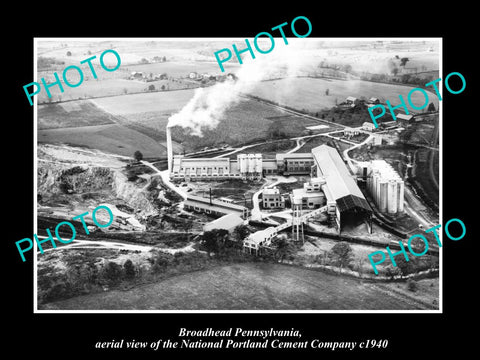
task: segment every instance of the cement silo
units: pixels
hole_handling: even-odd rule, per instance
[[[248,164],[247,171],[249,174],[253,174],[255,171],[255,155],[253,154],[248,154],[247,156],[248,160]]]
[[[404,183],[403,181],[399,181],[398,184],[398,208],[397,206],[398,212],[403,212],[404,210]]]
[[[397,205],[398,195],[397,186],[397,182],[395,179],[391,179],[388,183],[388,192],[387,197],[388,195],[387,204],[387,209],[388,213],[393,214],[397,213]]]
[[[243,175],[247,173],[247,169],[248,165],[247,158],[245,154],[238,154],[237,157],[237,165],[239,172]]]
[[[379,183],[379,192],[378,190],[379,195],[377,200],[377,204],[379,207],[380,212],[384,212],[387,211],[388,205],[388,200],[387,202],[388,196],[387,197],[388,189],[388,183],[384,180],[379,178],[378,185]]]
[[[403,204],[404,200],[404,182],[392,166],[383,160],[372,160],[370,166],[370,171],[367,180],[367,187],[375,202],[378,207],[380,212],[387,212],[391,214],[395,214],[398,212],[403,212],[404,208]]]
[[[263,165],[262,158],[262,154],[255,154],[255,173],[259,176],[261,176],[263,171]]]

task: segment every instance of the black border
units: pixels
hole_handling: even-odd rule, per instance
[[[46,354],[54,358],[91,354],[100,357],[105,353],[94,349],[95,342],[122,338],[153,341],[163,336],[176,338],[180,327],[203,329],[209,327],[223,329],[233,327],[299,329],[306,338],[321,338],[340,341],[362,341],[370,338],[390,340],[388,349],[373,351],[370,355],[402,354],[415,357],[420,354],[438,355],[448,350],[465,350],[474,346],[472,330],[468,330],[470,311],[474,311],[475,273],[473,267],[475,236],[475,213],[471,211],[478,196],[475,191],[476,150],[473,146],[476,118],[475,99],[475,38],[470,38],[475,22],[468,21],[468,14],[454,9],[438,9],[438,4],[424,6],[396,3],[392,9],[374,3],[305,5],[294,9],[292,4],[266,5],[266,12],[244,3],[224,3],[218,6],[205,4],[194,6],[184,3],[179,10],[167,3],[151,9],[147,4],[109,4],[109,8],[101,11],[98,6],[84,4],[84,11],[53,11],[53,7],[23,11],[20,32],[4,29],[8,39],[5,46],[14,51],[4,67],[8,80],[6,103],[11,110],[3,120],[7,127],[4,131],[4,192],[7,196],[7,215],[4,254],[8,266],[3,269],[8,284],[3,293],[8,305],[4,309],[8,318],[5,350],[32,349],[37,356]],[[443,76],[454,71],[462,72],[467,81],[467,88],[462,94],[452,95],[444,91],[443,110],[443,222],[453,218],[462,219],[467,226],[467,237],[456,242],[444,238],[444,314],[33,314],[33,258],[27,256],[27,262],[21,263],[14,241],[33,235],[33,108],[28,105],[22,86],[33,81],[33,37],[238,37],[253,38],[256,34],[300,15],[308,17],[313,25],[312,37],[443,37]],[[174,353],[148,352],[157,357]],[[321,357],[331,353],[310,351]],[[128,354],[139,355],[144,353],[137,351]],[[195,350],[205,355],[206,350]]]

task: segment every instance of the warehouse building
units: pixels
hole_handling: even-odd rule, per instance
[[[210,197],[203,197],[189,194],[186,199],[184,203],[184,209],[186,210],[203,213],[219,217],[224,215],[231,214],[235,214],[244,219],[248,218],[249,213],[248,208],[229,202],[221,201],[217,199]]]
[[[203,231],[221,230],[225,230],[232,234],[235,228],[243,224],[244,220],[235,213],[230,213],[214,220],[208,223],[203,226]]]
[[[322,190],[325,195],[327,207],[327,212],[332,219],[333,217],[339,231],[346,225],[356,225],[361,222],[366,222],[371,233],[371,224],[372,210],[365,198],[336,149],[326,145],[322,145],[311,150],[314,159],[314,163],[311,174],[312,178],[323,178],[325,182],[321,186]]]

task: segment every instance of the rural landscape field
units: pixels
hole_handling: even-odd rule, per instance
[[[399,105],[399,95],[406,97],[411,90],[439,77],[439,43],[422,39],[399,41],[302,39],[306,44],[277,50],[282,54],[270,62],[267,54],[239,65],[238,59],[226,63],[222,73],[212,52],[232,45],[230,39],[131,39],[80,39],[37,40],[37,78],[53,79],[52,74],[89,57],[111,48],[121,54],[121,66],[115,72],[107,72],[94,62],[98,78],[94,80],[85,65],[85,80],[76,88],[52,86],[50,98],[44,91],[37,97],[37,216],[40,235],[46,235],[44,230],[104,203],[115,211],[114,223],[106,229],[99,229],[90,215],[85,218],[92,232],[87,237],[80,222],[72,221],[78,233],[75,241],[37,255],[36,269],[38,276],[36,299],[39,310],[436,310],[440,307],[438,251],[395,267],[386,262],[378,267],[383,275],[375,277],[367,254],[403,239],[398,233],[411,234],[438,221],[439,191],[439,100],[428,88],[429,107],[412,113],[423,121],[393,123],[387,115],[376,134],[362,128],[370,119],[367,109],[373,97],[381,104]],[[172,181],[167,165],[167,127],[173,119],[181,119],[171,127],[172,153],[188,159],[227,159],[235,164],[238,154],[255,153],[274,164],[277,154],[303,154],[323,144],[336,149],[347,165],[384,158],[406,182],[406,213],[377,216],[386,227],[374,222],[371,234],[365,224],[347,227],[339,234],[323,215],[306,223],[305,242],[293,241],[291,230],[285,231],[266,253],[257,257],[241,249],[245,238],[272,224],[283,224],[291,216],[290,197],[292,190],[310,182],[310,174],[290,176],[264,174],[261,179]],[[209,213],[191,212],[185,205],[189,195],[224,201],[247,209],[260,217],[245,219],[242,225],[212,242],[204,228],[216,218]],[[260,206],[263,189],[277,187],[286,200],[285,208],[270,211]],[[423,95],[416,91],[412,97],[413,104],[423,104]],[[379,134],[381,141],[372,146],[372,139]],[[359,174],[349,174],[355,181]]]

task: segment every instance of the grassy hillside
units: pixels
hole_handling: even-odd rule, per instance
[[[38,130],[38,142],[56,144],[68,144],[74,146],[84,147],[97,149],[104,152],[128,156],[133,156],[134,151],[139,150],[146,157],[159,157],[166,156],[166,151],[163,145],[145,135],[121,125],[113,124],[109,125],[88,126],[72,128],[65,128],[42,130]]]
[[[38,122],[38,130],[61,128],[66,128],[97,125],[113,124],[115,122],[113,116],[97,107],[94,103],[88,100],[79,100],[81,101],[69,102],[59,104],[39,105],[38,108],[37,118]]]
[[[203,310],[207,309],[220,310],[249,310],[272,309],[298,310],[303,309],[330,310],[336,309],[343,310],[369,309],[384,310],[394,309],[405,310],[419,309],[415,305],[394,293],[383,290],[377,285],[342,276],[332,275],[321,272],[275,264],[249,263],[218,267],[208,270],[194,272],[177,276],[155,283],[124,291],[111,291],[104,293],[82,296],[49,304],[48,309],[55,309],[162,310]]]

